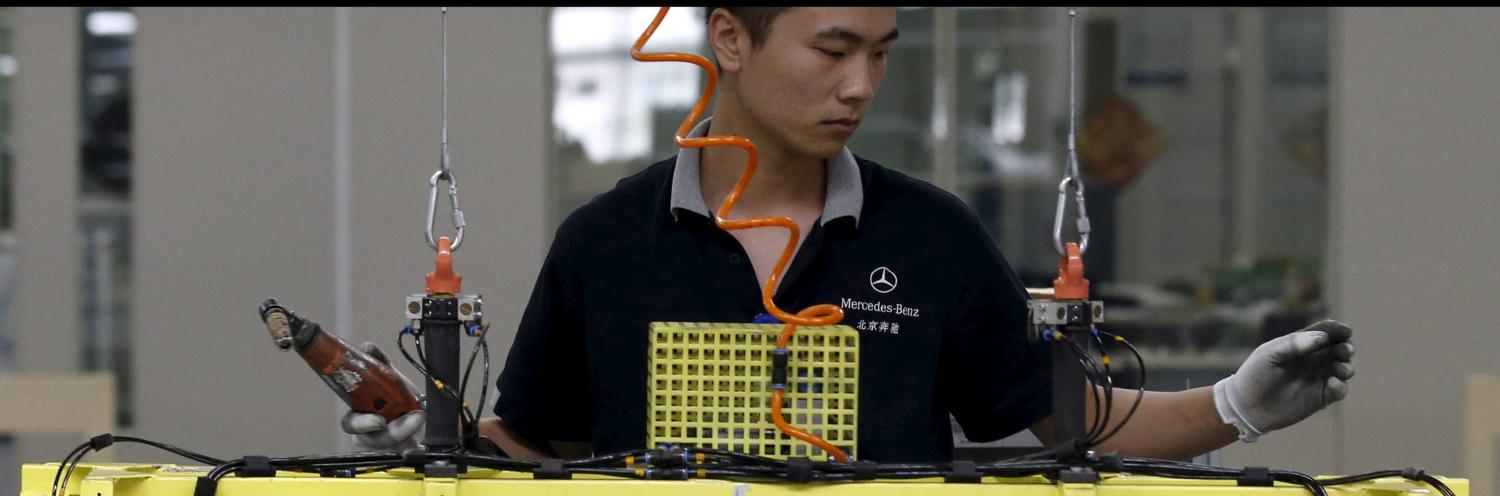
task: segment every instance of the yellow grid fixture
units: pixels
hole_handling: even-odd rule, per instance
[[[648,374],[648,446],[653,448],[668,444],[729,450],[780,459],[801,455],[817,460],[827,459],[827,452],[778,431],[771,416],[772,355],[782,324],[652,322]],[[848,326],[798,327],[788,348],[789,352],[783,415],[792,426],[826,440],[852,456],[857,456],[859,332]]]

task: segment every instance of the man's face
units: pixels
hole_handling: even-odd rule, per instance
[[[885,73],[887,55],[896,35],[896,8],[791,8],[776,17],[763,44],[749,52],[737,74],[740,95],[755,123],[794,155],[824,158],[832,157],[841,150],[859,124]]]

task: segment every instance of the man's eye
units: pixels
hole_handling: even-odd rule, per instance
[[[817,50],[828,56],[835,58],[842,58],[845,54],[841,52],[834,51],[821,48],[817,48]]]
[[[887,55],[890,52],[886,51],[875,52],[874,57],[877,59],[882,60],[886,59]]]

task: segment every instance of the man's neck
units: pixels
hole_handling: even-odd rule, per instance
[[[747,137],[755,144],[759,155],[755,174],[736,204],[734,219],[747,215],[789,215],[794,211],[821,210],[825,197],[826,168],[824,159],[793,154],[762,132],[721,105],[717,107],[707,135],[735,135]],[[705,203],[714,214],[742,175],[747,159],[746,152],[734,147],[703,148],[700,157],[700,185]]]

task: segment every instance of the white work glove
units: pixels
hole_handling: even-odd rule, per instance
[[[1224,423],[1234,425],[1239,431],[1241,441],[1254,442],[1260,435],[1289,426],[1344,398],[1348,391],[1348,380],[1354,375],[1352,329],[1342,322],[1326,319],[1301,330],[1271,340],[1257,347],[1236,372],[1213,386],[1214,403]]]
[[[418,441],[425,426],[425,410],[418,409],[388,422],[379,414],[348,411],[342,416],[341,425],[343,431],[353,436],[355,446],[360,451],[400,451],[419,448]],[[373,343],[364,341],[359,348],[379,360],[388,364],[390,359]],[[406,376],[393,366],[397,374],[414,396],[421,398],[422,394]]]

